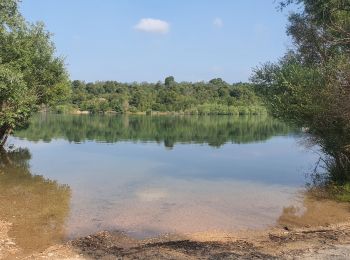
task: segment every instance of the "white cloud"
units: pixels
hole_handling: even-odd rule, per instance
[[[157,19],[147,18],[143,18],[145,19],[141,19],[138,24],[134,26],[135,29],[141,31],[149,33],[154,33],[165,34],[169,32],[170,26],[168,22]]]
[[[213,25],[218,28],[222,28],[224,24],[223,25],[223,20],[220,18],[215,18],[213,21]]]

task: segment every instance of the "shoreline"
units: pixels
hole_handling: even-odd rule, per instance
[[[119,231],[102,231],[95,234],[79,238],[60,244],[53,245],[41,252],[33,252],[29,254],[21,254],[21,249],[16,246],[15,239],[8,237],[8,233],[11,228],[11,223],[0,221],[0,259],[119,259],[316,259],[331,259],[335,257],[339,259],[345,259],[350,257],[350,221],[336,224],[306,228],[275,227],[259,231],[255,230],[228,233],[222,232],[203,232],[180,235],[167,235],[141,240],[134,239]]]
[[[114,111],[112,111],[98,112],[94,113],[90,111],[80,110],[75,110],[70,112],[62,113],[60,114],[77,115],[137,115],[158,116],[176,115],[183,116],[181,115],[192,116],[221,116],[219,115],[228,116],[263,116],[268,114],[266,113],[235,113],[237,114],[229,113],[212,112],[208,113],[191,113],[187,112],[171,111],[153,111],[149,112],[145,111],[137,112],[130,112],[122,113]],[[38,111],[41,113],[51,113],[55,114],[57,113],[44,111]]]

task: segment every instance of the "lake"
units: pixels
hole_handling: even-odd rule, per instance
[[[277,225],[283,213],[290,207],[298,208],[296,214],[303,214],[304,207],[302,196],[307,180],[306,175],[315,164],[319,156],[300,145],[302,134],[297,130],[267,116],[241,117],[225,116],[160,116],[68,115],[38,114],[33,117],[28,129],[16,132],[7,142],[13,146],[12,152],[2,156],[0,167],[0,197],[2,201],[0,217],[14,222],[13,233],[24,248],[44,248],[48,244],[93,233],[102,230],[121,230],[132,236],[139,238],[149,237],[167,233],[177,233],[182,234],[207,231],[230,231],[246,229],[261,229]]]

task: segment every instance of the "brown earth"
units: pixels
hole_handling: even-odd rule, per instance
[[[298,228],[292,229],[288,227],[277,228],[261,231],[243,231],[232,234],[220,233],[199,233],[180,236],[169,235],[151,239],[139,240],[131,238],[120,232],[109,232],[105,231],[92,235],[70,241],[64,244],[56,245],[50,247],[44,251],[25,256],[18,257],[21,250],[8,235],[11,225],[5,222],[0,222],[0,258],[5,259],[350,259],[350,222],[340,224],[307,228]]]

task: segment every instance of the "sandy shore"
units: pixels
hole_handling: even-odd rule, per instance
[[[5,214],[0,219],[0,259],[350,259],[350,205],[327,199],[317,199],[313,196],[305,194],[302,199],[303,210],[293,206],[284,208],[273,227],[263,229],[245,230],[239,231],[233,230],[198,232],[185,229],[175,234],[170,234],[152,238],[140,240],[131,237],[120,231],[109,232],[103,231],[63,243],[66,236],[63,226],[62,211],[51,207],[45,209],[55,215],[50,223],[46,215],[36,214],[34,208],[25,209],[29,205],[21,203],[23,199],[15,199],[11,197],[5,197],[0,207],[0,212]],[[219,221],[216,219],[208,219],[208,221]],[[183,218],[183,222],[190,221]],[[11,200],[11,205],[6,203]]]
[[[14,238],[9,237],[8,233],[11,228],[11,223],[0,221],[0,259],[7,259],[350,259],[350,222],[324,226],[291,229],[287,227],[270,229],[261,231],[245,231],[233,233],[212,232],[208,233],[198,233],[183,235],[169,235],[143,240],[138,240],[131,238],[120,232],[109,232],[105,231],[92,235],[49,247],[44,252],[35,252],[28,255],[23,255]]]

